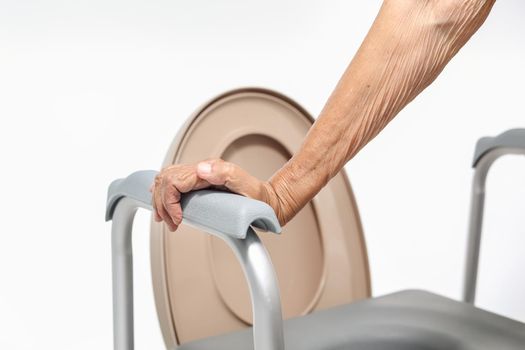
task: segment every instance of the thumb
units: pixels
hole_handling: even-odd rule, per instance
[[[198,177],[213,185],[219,185],[224,186],[231,191],[255,199],[261,199],[261,192],[263,185],[261,181],[248,173],[236,164],[224,161],[221,159],[213,159],[201,162],[197,166],[197,173]]]

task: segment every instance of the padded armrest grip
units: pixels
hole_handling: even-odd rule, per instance
[[[212,233],[226,234],[231,235],[237,238],[245,238],[249,226],[253,226],[260,229],[277,233],[282,232],[277,218],[272,208],[266,203],[228,192],[212,190],[198,190],[183,195],[181,201],[183,212],[183,221],[187,224],[200,228]]]
[[[506,131],[497,136],[493,137],[484,137],[479,139],[476,145],[473,162],[473,167],[476,167],[477,163],[484,155],[493,150],[499,148],[512,148],[525,150],[525,129],[512,129],[507,131]]]
[[[201,190],[182,194],[181,203],[183,211],[183,222],[213,234],[226,235],[238,238],[245,238],[249,227],[253,226],[259,229],[276,233],[281,233],[281,228],[277,218],[272,208],[266,203],[239,195],[224,191],[210,190]],[[114,209],[121,198],[128,197],[140,202],[143,207],[151,209],[151,195],[149,188],[157,173],[156,171],[147,170],[133,173],[126,178],[113,181],[108,190],[106,213],[106,221],[111,220]]]

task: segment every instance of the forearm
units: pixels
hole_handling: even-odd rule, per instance
[[[277,213],[282,223],[289,221],[357,152],[373,138],[412,100],[435,79],[449,61],[466,42],[485,20],[495,0],[394,0],[385,1],[374,23],[356,55],[343,75],[317,120],[309,132],[301,148],[284,167],[275,174],[268,183],[276,194],[276,205],[281,211]]]

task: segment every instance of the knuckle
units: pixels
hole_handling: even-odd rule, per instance
[[[186,177],[185,174],[181,173],[176,173],[178,174],[174,174],[174,176],[170,178],[170,184],[174,184],[183,183],[186,181]]]
[[[212,165],[212,169],[221,169],[223,168],[225,163],[226,163],[223,159],[219,158],[212,158],[209,163]]]
[[[234,164],[229,162],[224,162],[224,170],[225,180],[229,179],[235,172],[236,168]]]

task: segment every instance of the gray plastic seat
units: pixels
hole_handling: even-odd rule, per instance
[[[424,291],[408,290],[373,299],[369,299],[354,303],[316,312],[307,316],[291,319],[284,322],[285,349],[318,350],[334,350],[338,349],[353,350],[478,350],[525,350],[525,324],[520,323],[480,309],[468,304],[459,302]],[[246,350],[254,348],[251,328],[184,344],[179,347],[180,350]]]

